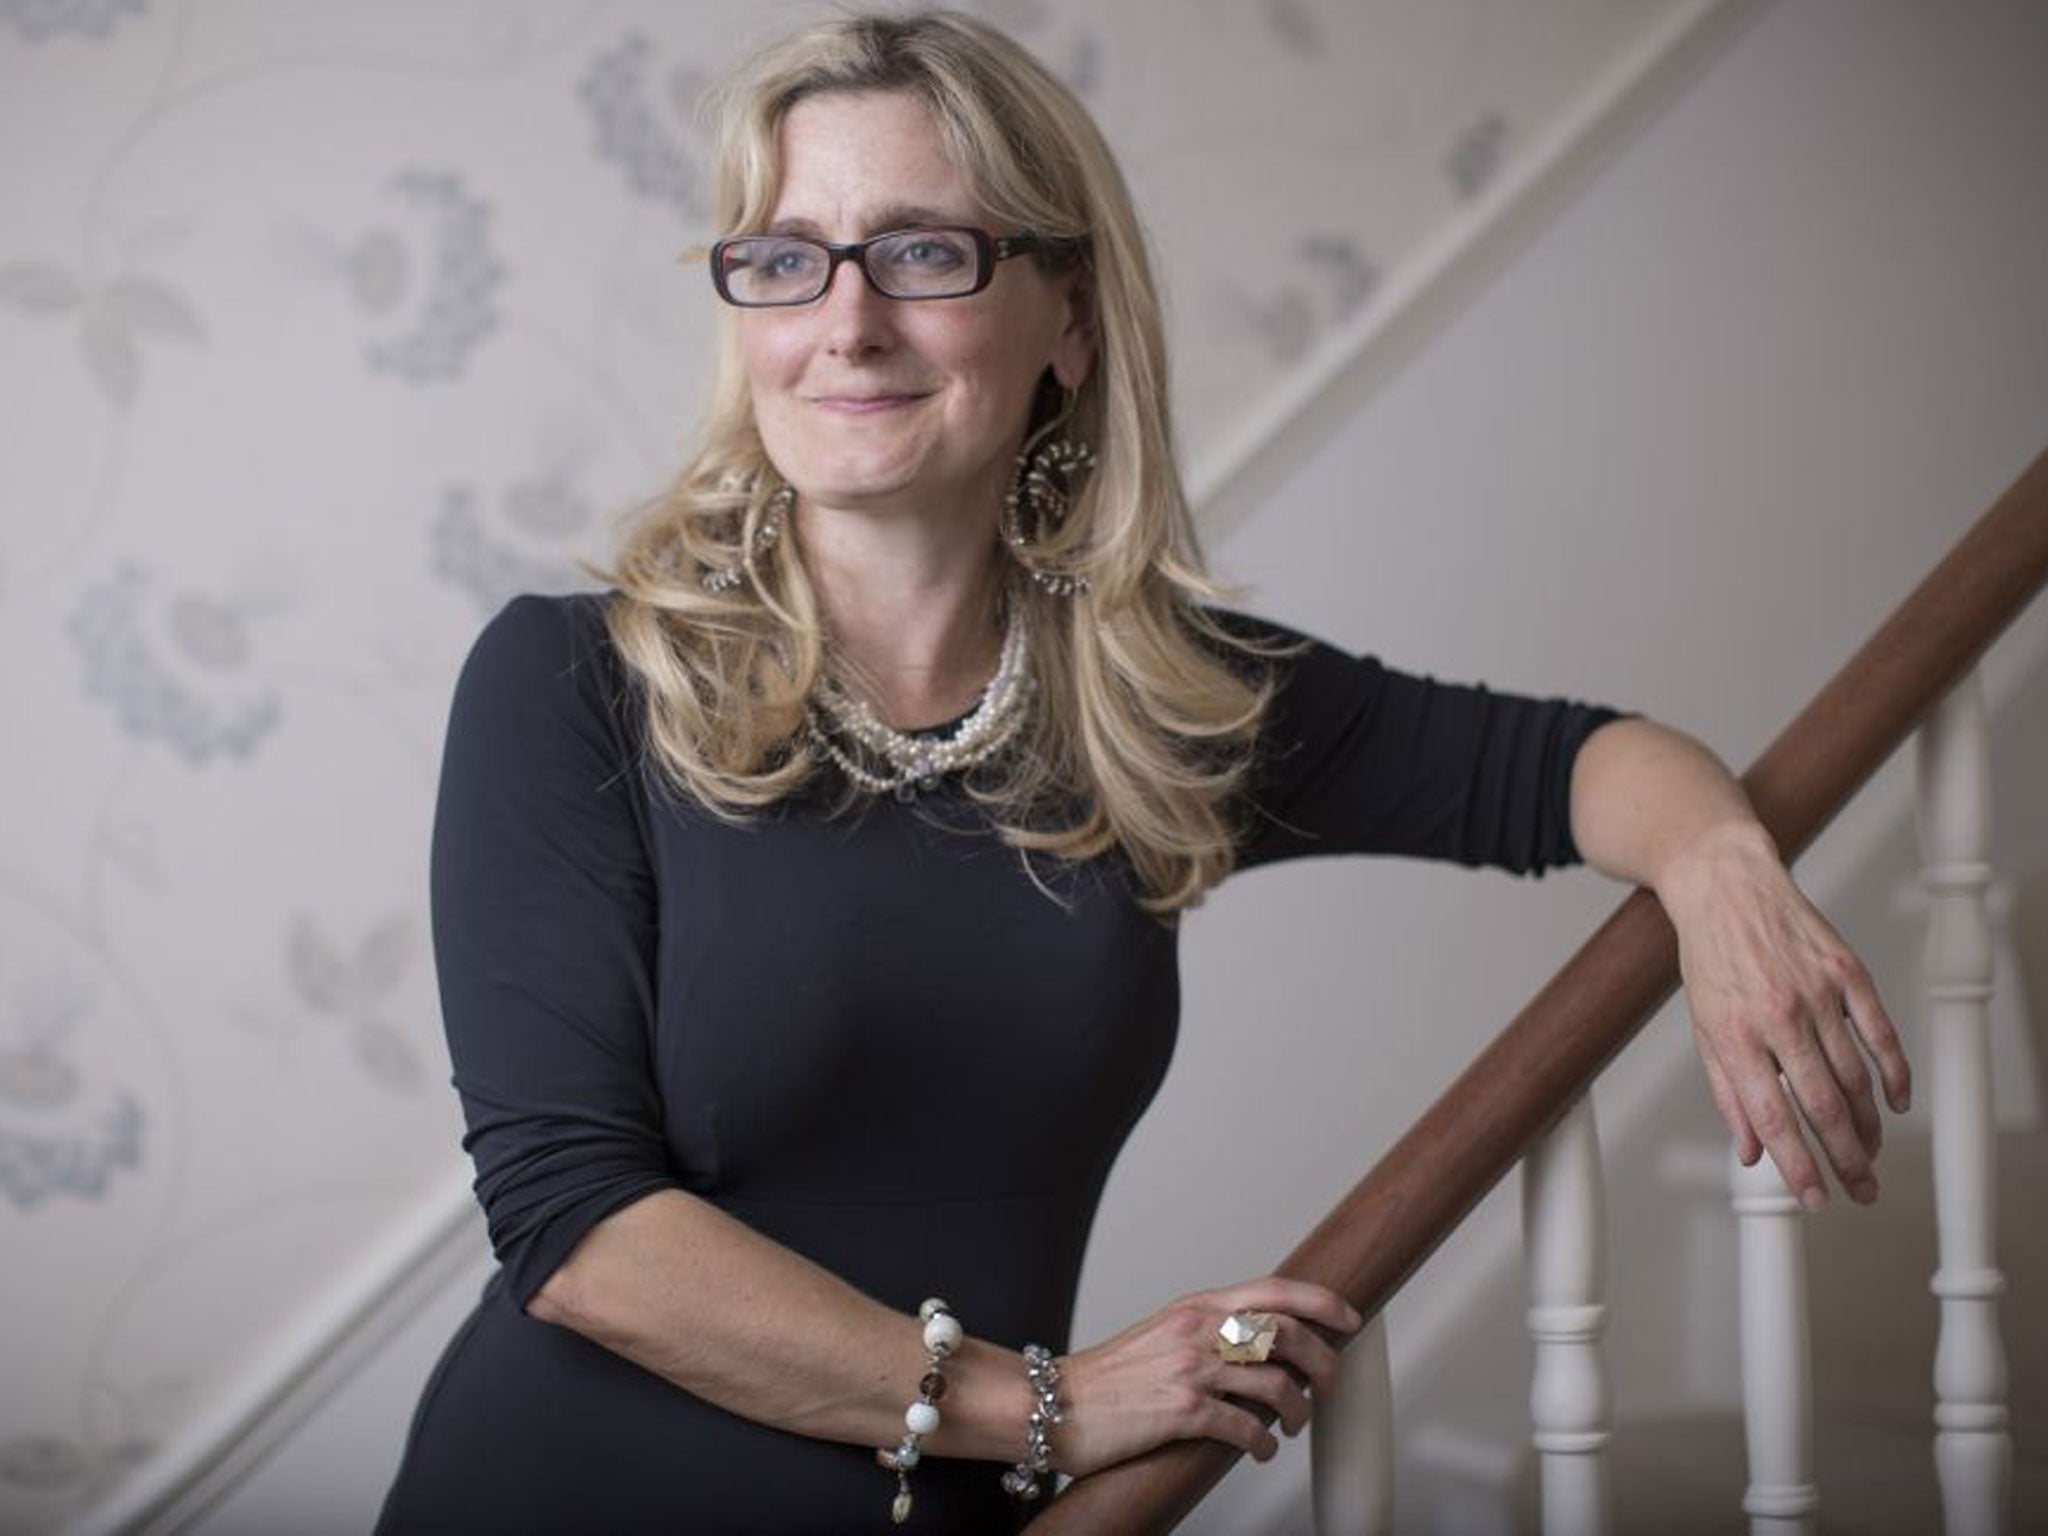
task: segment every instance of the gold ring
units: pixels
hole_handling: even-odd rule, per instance
[[[1252,1311],[1238,1311],[1227,1315],[1217,1329],[1216,1350],[1220,1358],[1229,1363],[1260,1363],[1268,1359],[1277,1340],[1280,1320],[1275,1314]]]

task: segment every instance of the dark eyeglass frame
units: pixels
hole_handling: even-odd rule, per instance
[[[757,234],[727,237],[713,243],[709,252],[710,273],[719,298],[740,308],[800,307],[818,302],[829,292],[840,263],[853,260],[870,288],[881,296],[903,302],[937,301],[967,297],[986,289],[994,278],[997,263],[1022,254],[1076,252],[1085,244],[1083,238],[1031,234],[997,235],[978,227],[958,225],[915,225],[887,231],[853,243],[834,243],[806,236]],[[969,237],[976,252],[976,277],[971,287],[943,294],[901,294],[890,291],[867,263],[868,252],[876,244],[920,233],[955,235]],[[737,298],[728,285],[724,256],[732,246],[758,240],[800,243],[827,253],[827,267],[817,292],[805,298],[765,301]]]

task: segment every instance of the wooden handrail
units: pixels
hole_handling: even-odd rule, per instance
[[[1633,893],[1292,1253],[1276,1272],[1329,1285],[1371,1317],[1572,1102],[1672,992],[1677,982],[1675,937],[1654,895],[1642,889]],[[1797,856],[2048,581],[2048,453],[2044,451],[1914,590],[1743,776],[1749,796],[1788,862]],[[1029,1536],[1151,1536],[1171,1530],[1228,1471],[1240,1452],[1207,1440],[1175,1442],[1073,1484],[1030,1523]]]

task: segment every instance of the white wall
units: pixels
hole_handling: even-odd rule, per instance
[[[1212,551],[1221,569],[1255,583],[1258,609],[1392,660],[1507,686],[1560,687],[1654,710],[1744,761],[2048,437],[2048,304],[2042,301],[2048,114],[2037,79],[2048,50],[2048,11],[2036,5],[1787,0],[1738,37],[1725,57],[1327,441],[1295,440],[1274,456],[1268,504]],[[1583,873],[1525,888],[1499,877],[1390,865],[1315,864],[1245,877],[1190,922],[1184,946],[1188,1003],[1176,1069],[1111,1182],[1084,1281],[1076,1338],[1099,1337],[1180,1291],[1261,1271],[1287,1249],[1547,973],[1615,894]],[[212,1532],[354,1529],[366,1521],[440,1328],[426,1327],[204,1526]],[[1396,1366],[1418,1385],[1417,1413],[1489,1436],[1517,1416],[1525,1377],[1512,1359],[1499,1378],[1435,1392],[1415,1351],[1485,1252],[1484,1228],[1453,1242],[1394,1311]],[[1272,1469],[1241,1468],[1186,1530],[1298,1529],[1299,1446]],[[1625,1412],[1637,1361],[1674,1357],[1669,1319],[1617,1320]],[[1850,876],[1890,823],[1865,817],[1816,850],[1813,867]],[[1681,1030],[1667,1017],[1651,1047],[1676,1057]],[[1617,1220],[1644,1202],[1621,1170]],[[1711,1130],[1698,1094],[1686,1118]],[[1654,1062],[1621,1066],[1648,1085]]]

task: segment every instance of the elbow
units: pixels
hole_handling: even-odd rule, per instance
[[[565,1263],[551,1273],[525,1302],[523,1310],[528,1317],[536,1321],[557,1326],[570,1327],[578,1313],[573,1301],[574,1282],[569,1273],[569,1265]]]

